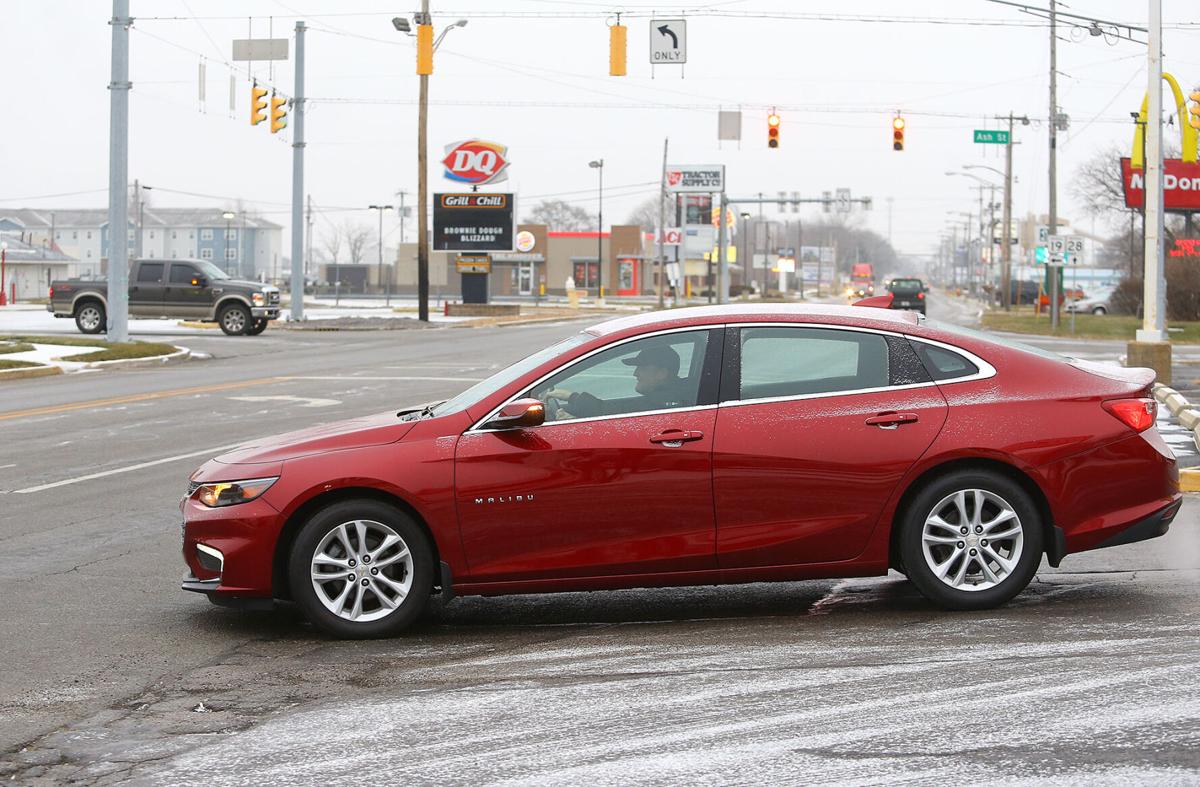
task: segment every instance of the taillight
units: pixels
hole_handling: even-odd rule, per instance
[[[924,296],[924,292],[918,292],[916,296],[917,300],[923,300]]]
[[[53,286],[50,286],[48,292],[48,296],[50,300],[52,300],[54,295],[54,290]]]
[[[1155,400],[1150,398],[1137,398],[1135,399],[1126,399],[1110,400],[1102,402],[1104,409],[1127,425],[1136,432],[1141,432],[1153,426],[1156,418],[1157,404]]]

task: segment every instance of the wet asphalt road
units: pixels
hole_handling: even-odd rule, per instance
[[[380,642],[336,642],[314,634],[289,611],[258,615],[219,609],[181,591],[176,504],[187,473],[220,447],[256,436],[444,396],[580,326],[546,325],[489,330],[457,329],[360,334],[267,334],[257,340],[189,336],[186,343],[215,359],[176,367],[7,383],[0,390],[0,576],[0,643],[0,776],[31,783],[326,783],[349,778],[359,782],[722,783],[1014,782],[1200,784],[1200,504],[1190,498],[1166,539],[1069,558],[1004,609],[963,615],[935,611],[901,578],[455,600],[401,638]],[[965,320],[969,307],[934,302],[934,310]],[[32,408],[65,408],[99,399],[123,401],[28,415]]]

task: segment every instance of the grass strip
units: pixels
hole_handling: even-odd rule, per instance
[[[40,367],[45,365],[43,364],[25,361],[0,359],[0,370]]]
[[[1068,313],[1060,314],[1060,324],[1057,330],[1051,330],[1049,316],[1029,313],[1006,313],[999,310],[983,313],[981,320],[983,327],[990,330],[1068,338],[1088,338],[1133,341],[1137,329],[1142,328],[1142,320],[1134,316],[1078,314],[1074,319],[1074,332],[1072,332],[1072,316]],[[1171,341],[1177,343],[1200,343],[1200,322],[1172,322],[1167,325]]]

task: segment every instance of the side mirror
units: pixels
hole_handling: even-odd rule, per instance
[[[484,424],[482,428],[489,429],[519,429],[539,426],[545,422],[545,405],[536,399],[525,398],[512,401],[503,407],[491,420]]]
[[[202,287],[207,285],[207,280],[202,276],[194,276],[191,280],[191,286]]]

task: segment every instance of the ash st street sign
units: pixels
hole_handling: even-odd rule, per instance
[[[974,129],[973,143],[1005,144],[1009,144],[1009,132],[1005,130]]]

